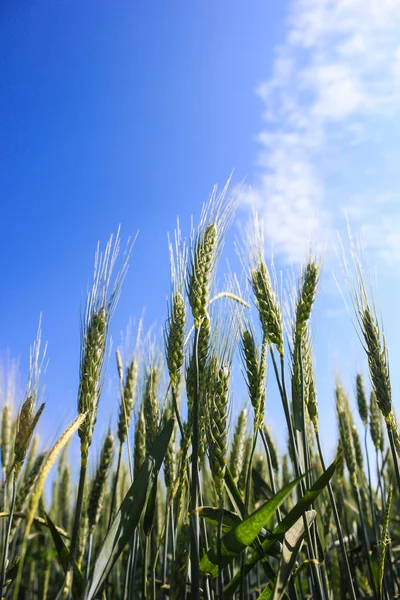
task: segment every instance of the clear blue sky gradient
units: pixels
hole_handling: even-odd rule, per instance
[[[257,153],[256,135],[262,127],[261,103],[253,90],[270,74],[275,46],[283,40],[287,3],[267,3],[261,0],[204,2],[44,1],[3,2],[0,12],[0,179],[1,209],[0,262],[3,289],[0,298],[0,348],[21,359],[22,383],[26,377],[30,344],[35,336],[39,313],[43,313],[43,339],[48,341],[49,364],[45,378],[47,405],[41,429],[53,439],[57,430],[75,415],[79,365],[80,313],[93,266],[93,256],[98,239],[104,243],[120,223],[123,241],[140,231],[112,328],[115,346],[131,315],[138,317],[146,306],[145,326],[164,323],[169,283],[167,232],[172,232],[179,214],[184,233],[189,233],[191,214],[196,216],[215,183],[223,184],[234,167],[234,182],[254,173]],[[350,383],[357,366],[357,340],[346,315],[338,323],[326,318],[326,311],[344,308],[327,273],[327,286],[316,314],[317,369],[322,389],[322,417],[333,419],[333,374],[336,360]],[[273,405],[268,408],[274,424],[284,424]],[[102,414],[108,419],[112,407],[104,405]],[[335,438],[331,421],[326,426]],[[286,433],[275,432],[282,441]]]

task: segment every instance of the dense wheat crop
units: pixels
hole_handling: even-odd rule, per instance
[[[51,448],[43,448],[34,430],[45,407],[40,401],[43,354],[40,330],[31,351],[30,373],[24,398],[7,398],[1,409],[1,596],[10,599],[206,599],[340,599],[395,598],[398,592],[400,531],[397,514],[400,486],[398,460],[400,437],[392,400],[387,350],[356,252],[350,253],[348,272],[356,325],[365,351],[369,377],[354,373],[354,391],[347,393],[338,375],[332,394],[336,401],[338,438],[336,458],[327,465],[321,447],[316,383],[314,378],[311,327],[320,281],[321,263],[310,255],[299,275],[297,285],[285,307],[264,251],[262,228],[256,217],[239,247],[245,273],[243,285],[230,273],[224,287],[215,286],[218,262],[235,210],[235,201],[227,187],[219,194],[213,192],[186,244],[178,229],[170,246],[171,288],[163,339],[155,342],[139,328],[130,354],[119,349],[107,368],[116,370],[120,387],[115,399],[115,428],[106,428],[97,456],[91,439],[101,436],[102,423],[96,421],[109,354],[109,325],[117,306],[132,247],[121,258],[119,234],[96,254],[93,282],[82,317],[79,380],[75,419]],[[287,448],[279,452],[268,424],[268,402],[280,403],[287,425]],[[77,479],[70,463],[69,440],[79,435],[80,461]],[[233,389],[237,369],[242,371],[247,401]],[[357,406],[363,430],[356,427],[351,405]],[[272,399],[266,377],[277,379]],[[51,486],[45,484],[51,470]]]

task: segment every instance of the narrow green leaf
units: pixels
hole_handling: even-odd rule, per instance
[[[328,468],[300,500],[296,505],[275,528],[270,536],[263,542],[262,547],[264,554],[267,554],[269,550],[276,540],[283,540],[284,535],[294,524],[309,508],[327,485],[334,473],[338,463],[341,458],[341,454],[339,454]],[[232,598],[240,582],[241,574],[240,572],[232,578],[225,588],[225,600]],[[260,552],[254,552],[244,565],[242,570],[243,574],[248,574],[263,556]]]
[[[273,591],[273,583],[270,582],[264,589],[260,596],[256,599],[259,600],[270,600],[272,599]]]
[[[156,503],[158,482],[157,476],[154,480],[149,496],[147,503],[143,521],[143,530],[146,536],[150,535],[152,529],[156,507]]]
[[[252,544],[257,537],[267,521],[290,494],[293,489],[299,482],[301,478],[298,478],[286,486],[281,490],[270,500],[265,503],[247,518],[230,529],[223,537],[221,541],[222,565],[224,567],[243,550]],[[214,576],[218,574],[218,553],[216,547],[211,547],[203,558],[200,563],[200,569],[205,573]]]
[[[282,556],[274,589],[273,600],[281,600],[283,596],[290,577],[292,573],[306,533],[306,531],[303,517],[301,517],[286,533],[284,538]],[[305,513],[308,528],[316,517],[316,510],[310,510]]]
[[[69,549],[66,545],[56,527],[47,513],[45,513],[45,516],[48,527],[52,536],[55,547],[56,548],[60,564],[65,574],[68,572],[69,566],[69,558],[70,554]],[[74,599],[78,599],[82,598],[85,590],[85,581],[83,575],[75,561],[74,560],[73,575],[72,594]]]
[[[197,511],[200,517],[206,520],[214,525],[218,526],[219,522],[219,517],[221,509],[209,506],[198,507]],[[222,526],[224,531],[228,531],[228,530],[242,522],[241,517],[235,513],[226,509],[223,509],[223,522]]]
[[[237,511],[243,519],[246,511],[244,502],[240,492],[238,489],[228,466],[226,466],[225,475],[225,483],[231,499]]]
[[[95,598],[119,556],[134,532],[138,524],[150,491],[163,461],[172,433],[174,425],[174,418],[170,418],[161,431],[154,443],[150,453],[146,458],[137,476],[118,511],[102,545],[89,580],[85,600],[91,600]]]

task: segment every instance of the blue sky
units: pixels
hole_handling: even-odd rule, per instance
[[[4,287],[0,299],[1,356],[20,357],[22,384],[26,377],[29,351],[41,311],[43,315],[43,338],[49,342],[43,432],[52,436],[75,415],[79,360],[79,316],[92,270],[94,250],[99,239],[104,244],[120,222],[123,241],[140,231],[112,328],[115,347],[131,316],[138,317],[146,306],[145,326],[164,324],[169,283],[167,231],[172,231],[179,214],[183,231],[189,233],[191,215],[198,215],[215,182],[222,186],[234,167],[234,181],[247,181],[238,212],[237,223],[245,223],[254,204],[264,220],[267,254],[273,251],[277,268],[296,273],[309,245],[324,246],[324,277],[313,326],[323,431],[325,422],[327,447],[332,439],[334,367],[338,366],[351,391],[357,367],[365,368],[364,356],[330,271],[340,274],[334,250],[337,230],[344,236],[346,212],[354,231],[364,231],[372,271],[379,271],[377,298],[383,314],[390,353],[394,392],[400,391],[395,367],[400,357],[400,330],[397,307],[400,254],[399,152],[400,46],[396,38],[400,23],[400,10],[397,0],[331,2],[327,0],[299,0],[279,3],[226,1],[214,2],[86,2],[62,1],[5,2],[0,10],[0,132],[0,178],[1,210],[0,261]],[[272,393],[266,411],[280,441],[285,437],[280,410]],[[114,411],[112,394],[106,393],[101,405],[104,420]],[[227,246],[227,257],[235,265],[233,242],[236,224]]]

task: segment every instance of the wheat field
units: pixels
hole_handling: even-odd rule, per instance
[[[399,587],[399,471],[400,437],[392,401],[387,348],[356,250],[345,261],[354,318],[363,347],[369,378],[354,372],[354,392],[347,393],[338,375],[333,391],[337,416],[337,453],[331,465],[326,462],[321,446],[311,330],[314,304],[320,287],[321,261],[311,254],[298,275],[297,285],[285,303],[264,248],[262,226],[255,215],[238,248],[246,278],[242,283],[230,272],[217,287],[216,273],[225,238],[234,218],[237,195],[227,187],[211,195],[186,243],[178,228],[170,243],[171,285],[163,338],[154,342],[140,327],[131,353],[116,351],[109,362],[109,326],[121,293],[132,246],[121,252],[119,233],[96,253],[93,279],[82,318],[79,382],[75,417],[52,447],[43,449],[35,430],[45,407],[41,402],[43,350],[40,331],[32,347],[27,388],[23,399],[8,399],[1,408],[1,597],[8,599],[72,599],[270,600],[396,599]],[[104,425],[96,420],[107,366],[118,375],[119,391],[115,396],[116,427],[104,430],[100,453],[94,452],[93,435],[101,436]],[[287,447],[279,451],[268,423],[268,403],[280,403],[286,422]],[[236,370],[245,381],[246,401],[234,411]],[[69,444],[74,435],[80,442],[80,464],[77,478],[71,464]],[[270,399],[267,378],[276,381],[277,396]],[[356,428],[352,406],[357,406],[363,429]]]

